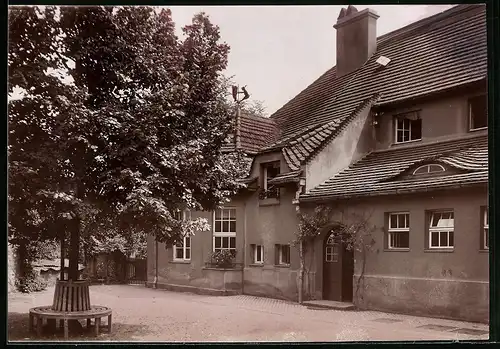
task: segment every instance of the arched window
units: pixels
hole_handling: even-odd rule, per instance
[[[432,173],[443,172],[445,171],[445,169],[442,165],[438,164],[428,164],[418,167],[413,173],[413,175],[419,175]]]

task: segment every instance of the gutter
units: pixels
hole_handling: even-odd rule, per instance
[[[155,273],[154,284],[154,288],[157,289],[158,287],[158,250],[158,242],[155,236]]]
[[[242,277],[241,290],[242,294],[244,294],[244,284],[245,280],[244,276],[246,263],[246,254],[247,226],[247,218],[246,205],[246,201],[245,199],[243,204],[244,216],[244,225],[243,246],[243,257],[242,274],[241,272]]]
[[[358,194],[336,195],[314,196],[308,196],[300,198],[300,202],[315,202],[334,201],[338,201],[348,199],[368,198],[369,197],[385,196],[403,194],[410,194],[417,193],[430,192],[442,190],[447,189],[457,189],[481,186],[489,183],[486,181],[478,181],[474,182],[465,184],[457,184],[445,185],[438,187],[425,187],[417,189],[395,189],[370,193],[372,192]]]

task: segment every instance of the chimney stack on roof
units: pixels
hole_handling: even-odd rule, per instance
[[[379,17],[372,9],[366,9],[359,12],[354,6],[350,5],[346,8],[342,8],[338,17],[337,22],[334,27],[337,31],[337,42],[336,71],[337,77],[345,75],[360,68],[375,52],[377,47],[377,43],[376,22]]]

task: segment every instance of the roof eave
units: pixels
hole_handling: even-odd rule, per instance
[[[489,184],[487,180],[480,180],[468,183],[457,183],[442,185],[429,186],[412,189],[405,188],[399,189],[391,189],[380,191],[365,193],[356,193],[344,195],[320,195],[300,197],[299,199],[299,203],[303,202],[306,203],[332,201],[337,201],[349,199],[355,199],[372,197],[419,193],[436,191],[446,189],[459,189],[480,186]]]

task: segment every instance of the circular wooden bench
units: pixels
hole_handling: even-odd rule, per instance
[[[108,332],[111,333],[112,327],[112,312],[111,308],[96,305],[92,305],[89,310],[82,311],[64,312],[52,309],[52,306],[43,306],[30,309],[29,316],[29,329],[31,333],[35,326],[34,320],[36,319],[36,325],[37,335],[40,336],[42,331],[43,321],[44,319],[51,320],[60,320],[60,325],[62,324],[64,328],[64,338],[68,339],[69,335],[68,324],[69,320],[87,319],[87,328],[91,327],[91,319],[94,319],[95,327],[95,335],[97,336],[99,333],[101,318],[108,316],[107,324]]]
[[[95,305],[91,305],[89,293],[89,282],[85,280],[71,281],[57,280],[52,306],[46,306],[31,308],[29,314],[29,328],[31,332],[35,328],[34,323],[36,318],[36,327],[38,336],[41,335],[44,318],[47,322],[55,321],[59,320],[60,327],[64,327],[64,336],[67,340],[69,335],[68,321],[73,320],[87,319],[87,328],[91,327],[91,320],[94,319],[96,337],[99,333],[101,318],[108,316],[108,332],[111,333],[112,325],[112,312],[111,308]]]

